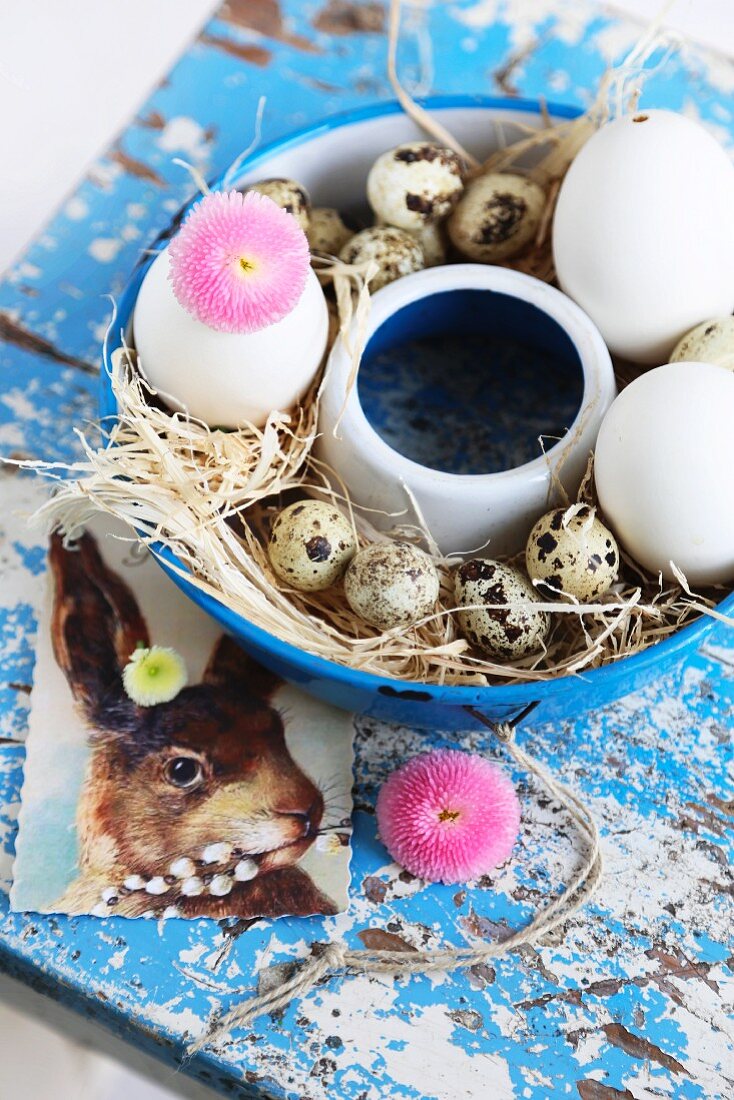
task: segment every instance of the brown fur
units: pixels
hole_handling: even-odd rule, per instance
[[[244,917],[336,912],[333,903],[296,864],[315,840],[323,813],[323,798],[311,779],[295,764],[288,751],[281,717],[269,702],[280,681],[252,661],[229,637],[220,639],[201,684],[186,688],[170,703],[144,708],[133,703],[123,692],[121,671],[137,643],[149,644],[147,627],[131,591],[105,564],[92,537],[86,534],[75,549],[67,549],[55,535],[49,552],[55,583],[52,635],[55,654],[90,729],[91,754],[77,815],[80,873],[59,903],[66,912],[88,912],[100,903],[102,889],[122,886],[128,875],[166,876],[173,860],[186,856],[198,863],[197,876],[219,872],[217,868],[201,863],[201,851],[209,844],[223,842],[234,847],[233,862],[249,856],[259,864],[256,878],[236,884],[227,896],[179,897],[176,883],[163,895],[123,891],[109,912],[125,915],[162,911],[172,904],[185,916]],[[181,788],[171,778],[182,760],[197,774],[194,784]]]

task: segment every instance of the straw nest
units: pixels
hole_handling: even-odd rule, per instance
[[[268,525],[283,503],[305,494],[334,500],[352,519],[360,546],[381,537],[343,492],[333,492],[334,476],[312,458],[322,380],[314,385],[298,408],[272,416],[262,431],[247,425],[236,431],[215,430],[162,406],[136,369],[134,350],[124,347],[112,355],[111,383],[120,412],[102,447],[95,447],[80,433],[86,458],[63,471],[66,477],[41,514],[71,538],[100,510],[127,522],[145,544],[171,550],[191,583],[248,621],[285,642],[339,664],[397,680],[452,685],[481,685],[545,680],[610,663],[645,649],[703,613],[715,616],[715,593],[694,597],[684,580],[666,585],[625,557],[617,585],[594,606],[559,601],[542,605],[553,614],[553,629],[543,652],[512,663],[496,663],[471,648],[458,632],[452,607],[451,562],[439,556],[429,534],[418,527],[395,529],[391,534],[421,543],[433,556],[443,581],[437,611],[410,629],[379,633],[352,614],[340,585],[324,592],[304,593],[284,587],[270,567],[266,551]],[[528,132],[480,165],[467,155],[471,172],[521,170],[543,185],[549,200],[535,243],[512,266],[549,281],[554,279],[549,234],[556,194],[568,166],[588,138],[612,114],[635,107],[642,68],[659,42],[651,29],[619,69],[606,74],[592,108],[579,118]],[[323,258],[317,263],[321,280],[332,287],[332,339],[348,341],[355,377],[368,313],[370,271]],[[590,469],[580,489],[579,499],[595,504]],[[428,132],[437,133],[421,109],[415,108],[416,117]],[[409,97],[400,89],[405,109],[414,114]],[[59,467],[35,467],[58,477]]]
[[[350,610],[340,585],[324,592],[306,593],[284,587],[272,570],[265,550],[270,523],[284,503],[306,494],[334,501],[350,515],[360,546],[383,537],[349,500],[347,490],[333,491],[334,476],[310,455],[318,417],[319,386],[314,386],[298,409],[271,417],[264,429],[217,430],[160,406],[136,368],[134,351],[122,348],[112,356],[111,382],[120,412],[105,447],[95,448],[81,435],[86,458],[69,469],[70,474],[40,513],[72,539],[100,510],[127,522],[155,553],[161,545],[173,552],[192,584],[247,620],[296,647],[346,666],[400,680],[459,685],[544,680],[608,663],[646,648],[714,606],[713,600],[692,596],[684,582],[663,586],[625,557],[619,582],[598,604],[584,605],[558,601],[541,605],[553,614],[554,624],[547,646],[541,653],[509,664],[494,662],[472,649],[456,630],[451,595],[451,571],[456,562],[439,556],[427,532],[416,526],[396,527],[391,534],[423,545],[433,556],[443,581],[437,611],[412,628],[381,633],[360,621]],[[578,497],[594,504],[591,467]]]

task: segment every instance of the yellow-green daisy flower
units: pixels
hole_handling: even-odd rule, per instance
[[[181,656],[172,648],[157,646],[147,648],[140,646],[133,653],[123,671],[123,683],[126,693],[137,705],[147,707],[167,702],[173,699],[187,683],[187,671]]]

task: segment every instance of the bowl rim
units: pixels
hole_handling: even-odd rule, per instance
[[[187,580],[185,568],[173,552],[158,542],[149,546],[164,570],[181,589],[227,630],[304,674],[304,680],[327,680],[374,695],[463,708],[482,705],[523,707],[577,690],[580,680],[590,690],[602,681],[611,685],[643,673],[664,658],[670,659],[699,643],[712,630],[714,619],[703,617],[638,653],[603,666],[550,679],[513,684],[467,685],[450,686],[394,679],[359,670],[307,652],[253,624]],[[332,130],[404,112],[398,101],[389,100],[334,114],[271,141],[244,159],[230,179],[229,168],[210,182],[211,189],[220,189],[277,153],[285,152]],[[155,253],[141,256],[119,300],[116,321],[103,350],[100,409],[102,423],[116,419],[117,410],[110,383],[111,353],[122,345],[121,333],[130,319],[143,276],[155,257]],[[462,94],[429,96],[417,101],[427,110],[480,109],[541,115],[541,102],[535,99]],[[582,112],[575,106],[544,102],[543,106],[553,118],[573,119]],[[721,613],[734,613],[734,591],[716,606]],[[182,207],[179,217],[183,216],[200,197],[198,193]],[[152,248],[170,235],[170,227],[157,237]]]

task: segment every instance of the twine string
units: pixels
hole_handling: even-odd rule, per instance
[[[313,945],[313,956],[299,965],[295,973],[271,989],[237,1004],[212,1023],[189,1048],[190,1056],[228,1036],[233,1029],[244,1027],[259,1016],[286,1008],[293,1000],[303,998],[321,981],[337,975],[386,974],[410,975],[469,968],[507,954],[520,947],[532,944],[553,931],[586,904],[599,885],[603,869],[598,828],[590,810],[577,795],[551,773],[547,767],[516,743],[514,728],[508,724],[495,725],[472,709],[473,715],[494,732],[518,765],[539,779],[556,801],[561,804],[576,824],[585,844],[584,857],[561,893],[542,908],[530,922],[500,941],[470,947],[452,947],[427,951],[354,950],[339,942]]]

